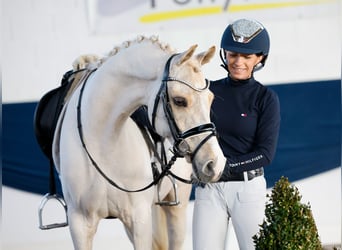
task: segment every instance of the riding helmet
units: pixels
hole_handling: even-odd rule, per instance
[[[254,20],[246,19],[240,19],[227,26],[222,36],[221,43],[221,49],[238,53],[247,54],[254,54],[263,55],[262,66],[264,66],[267,57],[269,52],[270,45],[270,41],[269,36],[267,31],[262,24]]]

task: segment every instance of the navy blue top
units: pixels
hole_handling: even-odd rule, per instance
[[[234,172],[241,172],[255,169],[269,165],[273,159],[275,154],[278,138],[280,123],[280,108],[278,96],[275,92],[256,81],[253,77],[247,80],[239,81],[235,81],[228,77],[211,82],[210,88],[215,96],[211,110],[211,120],[216,125],[219,143],[227,160],[225,171],[229,171],[229,168],[234,170]]]

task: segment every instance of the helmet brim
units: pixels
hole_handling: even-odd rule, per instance
[[[227,46],[223,48],[224,50],[233,52],[237,53],[246,54],[262,54],[263,52],[259,50],[252,49],[241,47]]]

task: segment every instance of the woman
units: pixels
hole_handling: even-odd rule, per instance
[[[227,77],[210,83],[215,97],[212,107],[211,119],[216,125],[220,145],[226,157],[226,164],[223,174],[218,182],[196,187],[193,221],[193,245],[195,250],[221,250],[225,249],[228,226],[231,220],[241,250],[255,249],[252,237],[259,232],[259,225],[263,222],[266,198],[266,183],[263,168],[270,164],[275,154],[280,123],[280,114],[279,101],[276,93],[264,86],[254,79],[254,72],[264,66],[269,52],[269,37],[265,28],[257,21],[244,19],[240,19],[229,25],[225,30],[222,37],[220,54],[224,68],[229,72]]]

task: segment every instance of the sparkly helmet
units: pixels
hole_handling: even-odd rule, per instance
[[[239,19],[234,22],[227,27],[222,35],[220,56],[224,64],[223,67],[227,70],[227,66],[225,58],[225,54],[223,50],[230,51],[238,53],[247,54],[252,54],[263,55],[263,58],[259,65],[255,67],[254,71],[259,69],[263,67],[267,58],[269,52],[270,42],[269,36],[267,31],[262,24],[254,20],[244,19]]]

